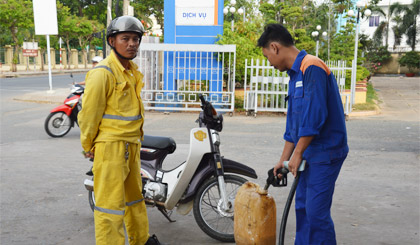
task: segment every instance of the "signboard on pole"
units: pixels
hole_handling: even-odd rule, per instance
[[[35,27],[35,35],[57,35],[58,33],[57,17],[56,0],[33,0],[34,19]]]
[[[218,39],[218,35],[223,35],[223,16],[224,0],[164,0],[164,22],[165,28],[164,43],[182,44],[214,44]]]
[[[23,56],[28,57],[37,57],[38,55],[38,43],[36,42],[24,42],[23,45]]]
[[[58,33],[57,15],[56,0],[33,0],[34,19],[35,27],[35,35],[46,35],[47,43],[48,66],[49,74],[49,80],[50,92],[52,92],[52,83],[51,66],[50,43],[49,35],[57,35]]]

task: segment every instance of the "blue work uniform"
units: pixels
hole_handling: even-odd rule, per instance
[[[296,146],[300,138],[304,136],[314,136],[313,140],[304,152],[303,157],[307,162],[306,169],[302,172],[296,192],[295,206],[297,223],[295,244],[303,245],[312,244],[336,244],[334,225],[330,213],[335,182],[348,152],[347,137],[343,107],[336,80],[333,74],[323,61],[316,57],[308,54],[303,49],[298,55],[292,67],[288,72],[289,78],[288,105],[286,129],[284,136],[285,140],[291,142]]]

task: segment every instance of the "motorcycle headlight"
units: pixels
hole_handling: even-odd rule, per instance
[[[67,105],[71,107],[72,107],[77,103],[79,99],[78,98],[76,99],[70,100],[65,103]]]

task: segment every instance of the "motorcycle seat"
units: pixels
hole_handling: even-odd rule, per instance
[[[173,153],[176,149],[176,143],[173,138],[169,137],[156,136],[144,135],[144,139],[142,142],[142,147],[147,148],[160,150],[164,150],[168,151],[168,155],[169,154]]]

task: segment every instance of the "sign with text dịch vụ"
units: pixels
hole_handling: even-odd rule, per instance
[[[206,26],[217,25],[217,0],[175,0],[175,21],[176,25],[183,26]]]

